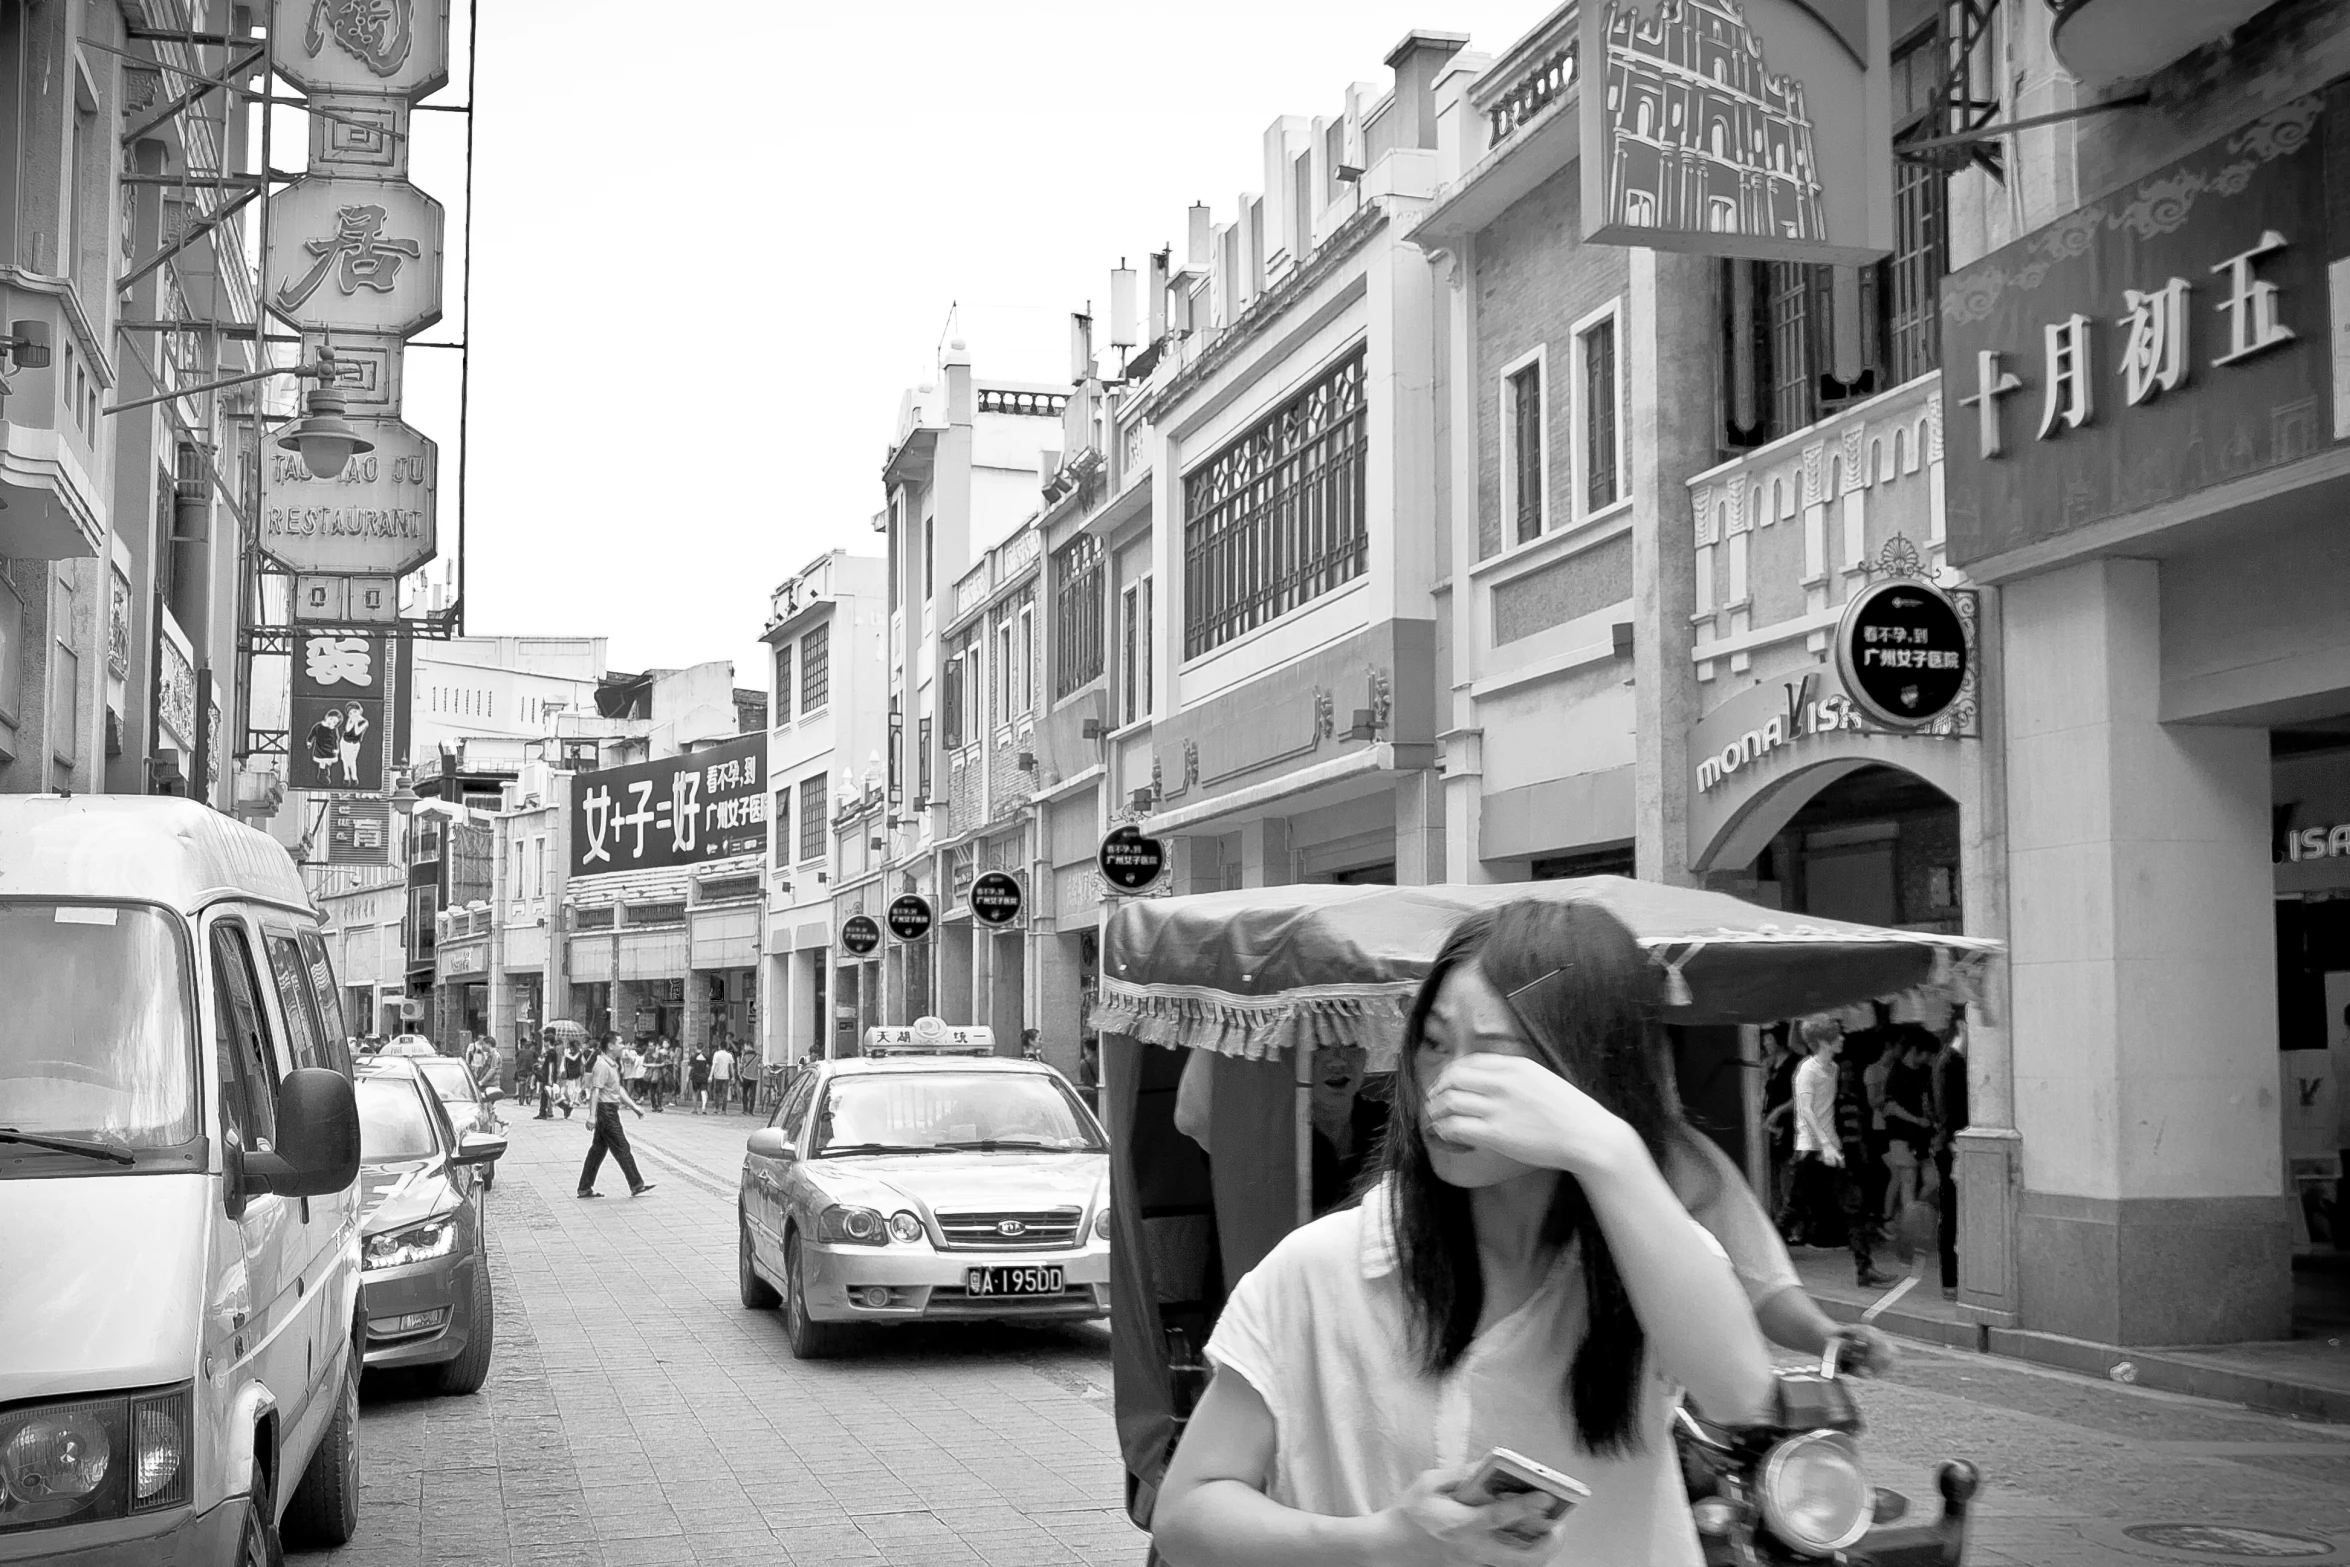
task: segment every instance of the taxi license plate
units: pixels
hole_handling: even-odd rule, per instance
[[[973,1268],[967,1270],[966,1293],[972,1297],[1057,1295],[1064,1292],[1064,1271],[1058,1265],[1057,1266]]]

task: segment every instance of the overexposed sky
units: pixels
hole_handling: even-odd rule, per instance
[[[663,9],[611,0],[479,0],[467,612],[474,633],[606,634],[619,670],[734,658],[739,684],[762,685],[757,641],[770,588],[830,547],[878,553],[879,473],[904,389],[928,379],[951,304],[982,375],[1065,382],[1069,314],[1093,301],[1106,333],[1108,270],[1182,238],[1186,207],[1205,199],[1222,222],[1261,181],[1261,132],[1280,113],[1336,116],[1349,81],[1388,84],[1383,57],[1412,28],[1469,33],[1472,49],[1497,54],[1550,11],[1544,0],[1205,0],[1185,7],[1051,0],[856,5],[727,0]],[[418,114],[412,177],[449,207],[448,319],[425,340],[461,337],[462,116]],[[411,347],[407,417],[442,442],[443,549],[453,548],[457,475],[455,354]],[[463,102],[466,0],[457,0],[457,78],[431,102]]]

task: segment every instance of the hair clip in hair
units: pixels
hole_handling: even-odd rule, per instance
[[[1514,1006],[1523,997],[1538,987],[1562,976],[1576,965],[1566,962],[1506,992],[1505,999]]]

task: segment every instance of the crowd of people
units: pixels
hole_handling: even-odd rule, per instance
[[[1894,1282],[1876,1266],[1878,1252],[1889,1247],[1905,1264],[1919,1250],[1938,1251],[1943,1295],[1955,1299],[1957,1285],[1954,1138],[1967,1123],[1963,1014],[1954,1013],[1939,1029],[1891,1018],[1885,1003],[1867,1003],[1836,1014],[1807,1018],[1773,1033],[1767,1069],[1764,1121],[1771,1137],[1774,1201],[1780,1232],[1789,1245],[1850,1249],[1859,1285],[1872,1288]]]
[[[658,1036],[629,1042],[609,1032],[594,1044],[584,1034],[525,1041],[515,1052],[516,1096],[538,1098],[537,1119],[567,1118],[590,1103],[587,1082],[601,1053],[610,1050],[619,1081],[631,1098],[654,1113],[662,1113],[672,1104],[690,1107],[692,1114],[757,1113],[758,1076],[748,1057],[739,1055],[723,1034],[709,1044],[690,1048]]]

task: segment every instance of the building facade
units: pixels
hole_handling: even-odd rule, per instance
[[[225,3],[149,4],[0,6],[0,134],[7,187],[0,206],[0,532],[0,790],[187,794],[266,815],[274,800],[258,775],[240,799],[230,768],[239,601],[239,536],[259,412],[281,398],[253,383],[116,408],[258,369],[269,361],[252,336],[195,324],[255,320],[255,286],[242,201],[222,180],[247,168],[251,117],[205,97],[209,113],[171,111],[189,77],[220,79],[239,49],[161,41],[162,28],[241,32],[246,9]],[[250,68],[234,85],[255,88]]]
[[[762,640],[771,648],[768,685],[770,833],[759,1049],[764,1062],[785,1062],[823,1055],[845,1008],[854,1026],[863,976],[851,967],[836,975],[833,906],[843,867],[833,822],[859,766],[878,762],[887,737],[883,650],[888,628],[887,561],[833,550],[775,588]]]

